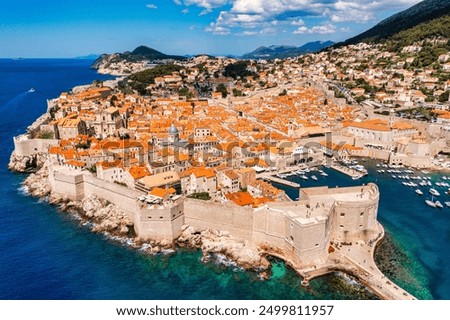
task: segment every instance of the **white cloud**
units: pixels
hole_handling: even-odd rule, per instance
[[[178,0],[174,0],[176,4],[177,3],[183,4],[186,6],[194,5],[204,9],[200,14],[201,15],[205,14],[210,13],[213,9],[221,7],[225,5],[229,2],[234,0],[182,0],[184,1]]]
[[[309,28],[305,26],[301,26],[296,30],[292,33],[297,34],[331,34],[336,32],[336,26],[335,26],[331,24],[324,24],[326,25],[314,26],[311,28]]]
[[[158,7],[154,4],[148,4],[145,6],[149,9],[157,9]]]
[[[336,28],[324,28],[331,26],[335,23],[349,22],[364,23],[376,20],[382,12],[390,12],[405,9],[421,1],[422,0],[173,0],[188,6],[193,5],[204,9],[201,14],[210,13],[213,9],[222,8],[214,23],[214,27],[207,27],[208,31],[218,28],[224,28],[230,32],[238,28],[263,30],[272,26],[282,29],[291,25],[299,28],[294,33],[311,32],[324,34],[336,32]],[[304,20],[311,16],[321,18],[323,25],[304,29],[305,24]],[[253,30],[246,30],[252,32],[257,32]]]
[[[245,31],[241,33],[243,34],[241,35],[248,36],[256,35],[259,33],[255,31]]]
[[[297,26],[301,26],[305,25],[305,22],[301,19],[297,19],[299,20],[293,20],[291,23],[291,25]]]
[[[184,14],[184,15],[189,13],[189,9],[186,8],[182,10],[181,13]]]
[[[353,22],[364,23],[375,20],[376,14],[382,11],[398,10],[405,9],[421,1],[422,0],[398,0],[394,1],[390,0],[362,0],[358,1],[342,0],[338,0],[330,7],[330,19],[334,22]]]
[[[215,25],[216,24],[212,23],[205,29],[205,31],[210,32],[211,32],[216,35],[229,35],[231,32],[231,30],[227,28]]]
[[[182,2],[179,0],[173,0],[174,3],[178,5],[182,5]]]

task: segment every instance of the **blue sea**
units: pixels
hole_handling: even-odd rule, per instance
[[[299,277],[279,260],[273,260],[272,278],[262,281],[256,273],[243,271],[218,255],[206,263],[201,261],[201,252],[194,250],[181,250],[173,254],[150,256],[98,234],[92,233],[75,218],[42,201],[29,196],[20,188],[25,175],[9,172],[6,166],[13,148],[12,137],[24,132],[27,126],[46,110],[46,99],[53,98],[75,86],[89,83],[97,79],[107,79],[89,68],[91,60],[16,60],[0,59],[0,184],[2,198],[0,212],[0,299],[373,299],[377,298],[352,279],[337,273],[314,280],[308,288],[301,287]],[[434,209],[424,205],[424,197],[416,196],[413,189],[404,186],[386,174],[376,174],[375,163],[365,163],[370,169],[371,176],[355,182],[345,176],[325,169],[329,177],[319,177],[319,182],[302,181],[297,177],[290,177],[305,186],[319,185],[344,186],[377,181],[381,192],[379,218],[387,230],[387,241],[380,249],[380,262],[393,280],[421,299],[450,299],[450,255],[447,245],[450,241],[450,208]],[[284,188],[294,198],[298,196],[298,191]],[[443,195],[441,201],[449,201],[450,197]],[[433,178],[436,182],[440,175],[434,174]],[[37,89],[34,93],[27,92],[31,88]]]

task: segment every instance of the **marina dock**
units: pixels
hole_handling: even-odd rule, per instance
[[[357,170],[340,165],[336,164],[334,164],[330,166],[330,168],[335,170],[348,176],[355,180],[358,179],[362,178],[364,176],[368,174],[366,173],[364,173]]]
[[[261,175],[260,178],[274,182],[291,187],[296,188],[300,188],[300,184],[287,180],[276,177],[269,175]]]

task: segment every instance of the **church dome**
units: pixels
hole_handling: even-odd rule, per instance
[[[175,127],[174,123],[172,123],[170,128],[169,129],[168,133],[170,134],[168,135],[178,135],[179,133],[178,129]]]

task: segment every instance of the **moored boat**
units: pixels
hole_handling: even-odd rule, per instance
[[[423,195],[423,193],[420,189],[416,189],[415,192],[415,193],[419,195]]]
[[[425,200],[425,203],[430,206],[434,208],[436,208],[436,206],[435,202],[434,202],[430,200]]]
[[[429,190],[429,193],[434,196],[440,196],[440,194],[436,189],[432,188]]]

